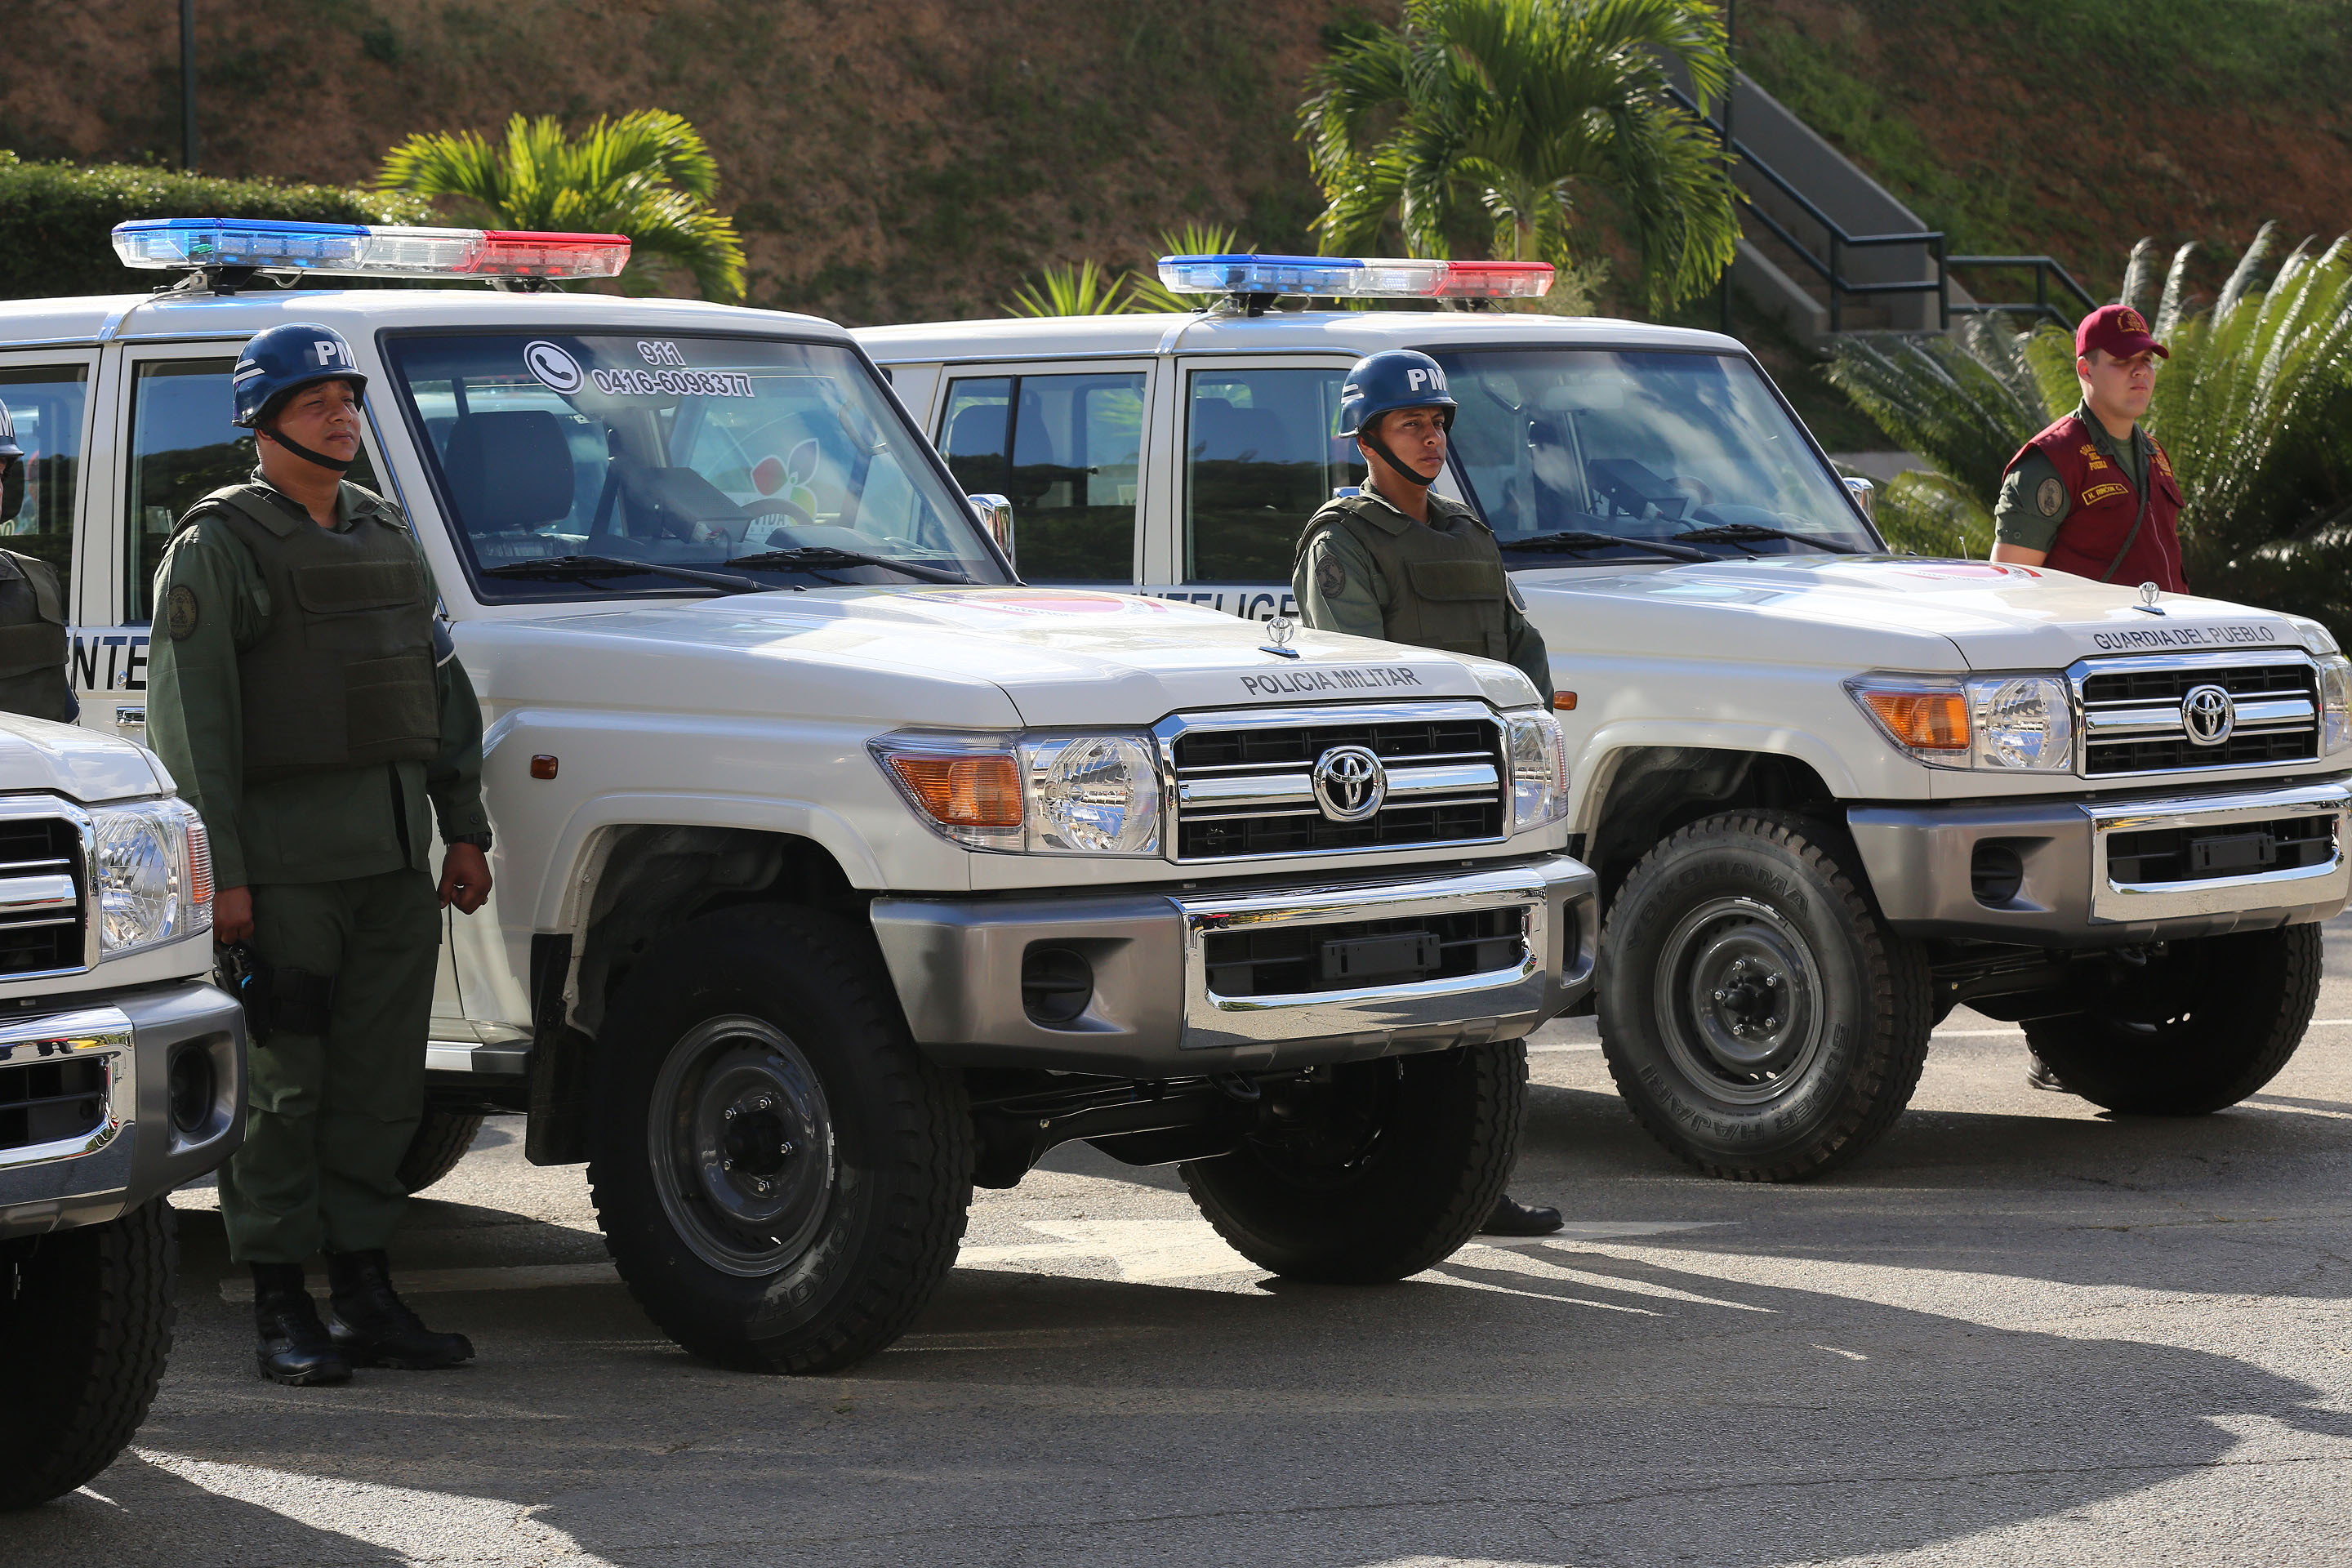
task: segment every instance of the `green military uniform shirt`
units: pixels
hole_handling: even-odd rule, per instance
[[[489,829],[480,794],[482,721],[471,683],[453,655],[436,671],[441,753],[435,761],[375,763],[247,784],[244,777],[239,652],[257,642],[273,612],[262,574],[249,549],[218,518],[200,516],[175,535],[158,570],[153,599],[160,611],[150,654],[148,738],[206,825],[218,888],[345,880],[410,868],[428,870],[431,805],[445,839]],[[343,483],[338,499],[336,528],[347,532],[366,510],[398,510],[361,486]],[[268,485],[257,468],[250,481],[305,526],[318,526],[301,504]]]
[[[2037,447],[2028,448],[2004,478],[1994,513],[1996,542],[2047,552],[2052,550],[2061,528],[2074,510],[2074,496],[2048,457]],[[2153,446],[2151,438],[2136,425],[2123,452],[2084,403],[2074,412],[2102,456],[2126,473],[2137,492],[2145,496]]]
[[[1307,626],[1375,638],[1386,638],[1387,614],[1393,590],[1364,546],[1342,529],[1326,529],[1299,560],[1292,585]],[[1508,599],[1505,608],[1508,662],[1526,674],[1539,694],[1548,699],[1554,690],[1542,634],[1527,620],[1517,590],[1505,574]],[[1467,504],[1432,492],[1427,526],[1453,536],[1486,527]],[[1361,494],[1400,516],[1404,516],[1369,485]]]

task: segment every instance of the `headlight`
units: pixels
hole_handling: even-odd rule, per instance
[[[1569,801],[1566,751],[1558,721],[1551,712],[1540,710],[1507,714],[1511,783],[1512,832],[1518,833],[1546,826],[1566,816]]]
[[[2063,678],[2042,675],[1991,675],[1956,679],[1939,678],[1869,677],[1845,683],[1857,702],[1891,741],[1917,760],[1937,767],[2064,773],[2074,765],[2074,721],[2070,690]]]
[[[898,734],[876,739],[869,749],[911,806],[943,836],[969,847],[996,851],[1113,856],[1155,856],[1160,853],[1162,794],[1154,743],[1139,734],[1045,735],[1024,737]]]
[[[1018,747],[1028,805],[1027,847],[1031,851],[1108,855],[1155,855],[1159,852],[1161,790],[1151,742],[1139,736],[1098,735],[1024,740]]]
[[[96,849],[92,913],[100,927],[102,959],[207,930],[211,923],[212,879],[208,845],[200,819],[192,807],[174,800],[98,811],[92,815]]]
[[[2331,754],[2352,745],[2352,661],[2337,653],[2318,659],[2319,667],[2323,755]]]

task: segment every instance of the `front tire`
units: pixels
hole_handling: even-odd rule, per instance
[[[1444,1258],[1471,1238],[1501,1195],[1515,1159],[1528,1080],[1524,1042],[1507,1042],[1334,1067],[1303,1091],[1270,1086],[1269,1126],[1230,1155],[1182,1164],[1180,1172],[1199,1209],[1229,1245],[1258,1266],[1289,1278],[1332,1283],[1378,1283],[1410,1277]]]
[[[435,1184],[457,1167],[469,1149],[485,1119],[482,1115],[450,1111],[427,1105],[395,1175],[405,1192],[413,1195]]]
[[[0,1244],[0,1386],[6,1389],[12,1412],[0,1427],[0,1510],[25,1509],[76,1489],[103,1471],[130,1442],[152,1402],[172,1346],[177,1258],[175,1223],[168,1204],[160,1197],[110,1223]]]
[[[1622,1096],[1643,1125],[1668,1149],[1706,1174],[1738,1180],[1791,1181],[1820,1174],[1854,1157],[1892,1126],[1917,1086],[1932,1024],[1928,972],[1918,948],[1890,931],[1863,893],[1833,831],[1795,814],[1757,811],[1723,814],[1689,825],[1653,848],[1632,871],[1608,913],[1595,979],[1603,1053]]]
[[[2208,1115],[2262,1089],[2284,1067],[2305,1034],[2315,1008],[2322,967],[2321,927],[2302,925],[2168,943],[2112,957],[2092,1008],[2084,1014],[2026,1022],[2027,1041],[2068,1089],[2108,1110],[2133,1114],[2170,1116]]]
[[[706,916],[667,937],[639,961],[607,1017],[592,1117],[590,1178],[602,1227],[624,1280],[647,1314],[689,1352],[729,1367],[800,1373],[836,1371],[876,1352],[898,1336],[929,1300],[953,1262],[970,1202],[972,1159],[969,1113],[959,1084],[916,1050],[879,959],[853,926],[811,911],[760,908]]]

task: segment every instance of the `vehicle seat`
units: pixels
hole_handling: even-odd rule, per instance
[[[530,531],[568,517],[573,509],[575,475],[572,453],[557,415],[544,410],[509,410],[469,415],[456,420],[449,433],[442,466],[452,502],[466,531],[475,535]]]

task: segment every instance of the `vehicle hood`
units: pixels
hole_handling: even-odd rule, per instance
[[[1537,700],[1522,676],[1507,665],[1298,627],[1288,646],[1296,658],[1266,651],[1272,636],[1265,625],[1202,607],[1137,595],[1053,588],[947,587],[917,591],[856,588],[745,595],[582,615],[465,623],[457,636],[469,670],[492,701],[874,718],[891,724],[977,726],[1149,723],[1176,710],[1422,698],[1475,698],[1509,707]]]
[[[1909,557],[1825,557],[1686,565],[1635,574],[1596,577],[1571,573],[1520,572],[1512,577],[1559,652],[1559,627],[1570,627],[1573,646],[1685,658],[1696,649],[1782,662],[1929,670],[2058,668],[2088,656],[2303,647],[2296,621],[2285,615],[2187,595],[2163,595],[2149,614],[2136,587],[2101,584],[2063,573],[2014,564]]]
[[[0,711],[0,794],[47,792],[87,805],[163,794],[173,790],[173,782],[154,755],[134,742],[96,731]]]

